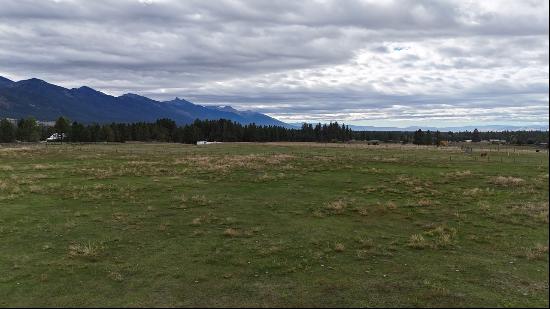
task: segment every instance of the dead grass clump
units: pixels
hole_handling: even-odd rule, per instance
[[[456,237],[457,231],[455,228],[449,227],[442,225],[443,226],[438,226],[424,233],[424,234],[428,236],[435,237],[434,242],[434,246],[435,248],[442,247],[446,247],[452,244],[454,238]]]
[[[508,177],[504,176],[499,176],[492,178],[491,183],[492,183],[498,186],[509,187],[515,187],[523,185],[525,182],[525,180],[521,178],[509,176]]]
[[[369,215],[369,211],[367,207],[359,207],[358,209],[357,207],[357,212],[362,216],[367,216]]]
[[[409,186],[414,186],[416,181],[416,180],[404,175],[400,175],[396,178],[395,182],[399,184],[403,184]]]
[[[201,195],[194,195],[191,197],[191,201],[201,206],[203,206],[207,205],[211,203],[212,202],[205,197],[207,196]]]
[[[428,244],[424,237],[420,234],[414,234],[412,235],[411,235],[407,244],[407,246],[416,249],[423,249],[427,247],[429,245]]]
[[[465,170],[461,171],[457,171],[451,172],[444,174],[443,175],[449,178],[462,178],[472,176],[473,173],[469,170]]]
[[[549,205],[546,201],[544,202],[528,202],[517,205],[512,206],[512,210],[518,213],[529,216],[539,222],[545,223],[549,223]]]
[[[0,180],[0,191],[4,191],[8,189],[8,183],[6,181]]]
[[[417,203],[418,206],[425,207],[433,205],[433,202],[431,200],[427,199],[420,199]]]
[[[477,188],[473,188],[464,190],[463,195],[466,196],[479,196],[483,194],[484,190],[480,188],[476,187]]]
[[[394,210],[397,209],[397,205],[392,201],[388,201],[385,205],[386,208],[390,210]]]
[[[228,229],[224,230],[223,235],[229,237],[236,237],[240,236],[241,233],[236,229],[232,228],[226,228]]]
[[[286,174],[281,172],[276,174],[269,174],[264,172],[264,173],[256,178],[256,181],[261,182],[265,182],[278,180],[283,179],[286,177]]]
[[[491,208],[491,207],[489,203],[484,201],[480,201],[478,204],[480,210],[484,212],[488,212]]]
[[[313,216],[317,218],[321,218],[325,217],[325,213],[322,211],[317,209],[315,210],[314,210],[312,214],[313,214]]]
[[[345,245],[341,243],[336,243],[334,247],[334,251],[338,252],[342,252],[345,251]]]
[[[43,187],[38,185],[31,185],[29,186],[29,190],[31,193],[35,193],[35,194],[39,193],[43,193],[45,191]]]
[[[37,170],[41,170],[50,169],[54,167],[53,165],[49,164],[33,164],[32,167],[32,169]]]
[[[529,260],[543,260],[548,257],[549,248],[548,245],[537,244],[535,247],[531,248],[526,248],[525,251],[525,257]]]
[[[120,282],[124,280],[124,279],[121,273],[114,271],[110,271],[108,275],[109,279],[114,280],[112,281]]]
[[[326,209],[331,211],[334,213],[340,214],[340,213],[344,212],[346,207],[347,207],[347,202],[341,199],[333,201],[332,201],[326,204]]]
[[[69,258],[79,258],[86,259],[92,261],[96,261],[99,257],[100,253],[103,248],[100,244],[88,242],[87,244],[73,244],[69,245],[68,250],[68,254]]]

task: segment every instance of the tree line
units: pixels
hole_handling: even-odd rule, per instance
[[[265,126],[253,124],[242,124],[225,119],[213,120],[196,120],[192,123],[180,126],[170,119],[159,119],[155,122],[149,123],[143,122],[131,123],[85,124],[70,120],[64,117],[59,117],[53,126],[41,125],[33,117],[21,119],[14,123],[6,119],[0,120],[0,142],[5,143],[18,141],[29,142],[35,142],[46,139],[54,133],[64,134],[64,141],[71,142],[115,142],[138,141],[148,142],[153,141],[166,142],[195,143],[200,140],[226,142],[274,142],[278,141],[301,142],[345,142],[353,140],[360,141],[377,140],[383,142],[412,143],[420,145],[439,145],[446,141],[455,142],[467,140],[474,142],[491,139],[499,139],[514,144],[530,144],[547,143],[549,136],[548,131],[518,131],[484,132],[475,131],[452,132],[427,131],[419,130],[414,132],[404,131],[353,131],[347,126],[336,122],[327,124],[304,124],[299,128],[290,128],[279,126]]]
[[[525,130],[517,131],[494,131],[482,132],[476,129],[472,131],[448,132],[433,131],[427,130],[425,131],[420,129],[414,132],[410,131],[353,131],[353,138],[356,140],[378,140],[384,142],[410,143],[420,145],[440,145],[446,142],[459,142],[469,140],[475,143],[484,140],[501,140],[511,144],[520,145],[524,145],[544,143],[548,143],[549,135],[549,131],[529,131]]]
[[[34,118],[21,119],[14,124],[6,119],[0,120],[0,141],[5,143],[17,141],[34,142],[45,139],[55,133],[64,135],[63,141],[72,142],[98,142],[155,141],[164,142],[195,143],[200,140],[226,142],[259,142],[282,141],[304,141],[327,142],[349,141],[352,137],[352,130],[346,125],[336,123],[311,125],[306,123],[300,128],[288,128],[280,126],[267,126],[257,125],[253,123],[244,125],[233,121],[224,119],[214,120],[196,120],[190,124],[179,126],[172,119],[159,119],[153,123],[140,122],[134,123],[88,124],[69,121],[66,117],[59,117],[53,126],[40,125]]]

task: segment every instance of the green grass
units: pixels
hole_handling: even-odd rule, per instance
[[[3,145],[0,149],[0,306],[319,306],[548,306],[548,153],[525,151],[510,154],[503,150],[489,153],[489,159],[466,155],[454,148],[434,148],[301,144],[223,144],[200,147],[175,144],[103,144],[95,145]]]

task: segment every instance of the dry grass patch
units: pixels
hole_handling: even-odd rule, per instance
[[[37,185],[30,185],[29,187],[29,191],[32,193],[38,194],[36,193],[42,193],[46,191],[44,187]]]
[[[428,246],[428,242],[425,239],[421,234],[415,234],[411,235],[408,241],[407,246],[411,248],[418,249],[423,249],[427,247]]]
[[[427,231],[424,234],[431,237],[435,237],[434,242],[434,248],[442,247],[446,247],[451,245],[457,234],[457,230],[455,228],[444,226],[446,225],[441,225]]]
[[[509,177],[503,176],[498,176],[491,179],[491,183],[498,186],[509,187],[517,187],[523,185],[525,182],[525,180],[521,178],[517,177],[507,176]]]
[[[54,168],[54,165],[48,164],[33,164],[32,167],[32,169],[37,170],[43,170],[50,169]]]
[[[123,281],[124,279],[123,275],[121,273],[114,271],[110,271],[108,275],[108,278],[114,281],[119,282]]]
[[[434,204],[431,200],[427,199],[421,199],[417,201],[417,206],[423,207],[432,206]]]
[[[468,177],[473,175],[473,173],[469,170],[464,170],[462,171],[456,171],[445,173],[440,174],[444,176],[445,176],[452,179]]]
[[[69,258],[80,258],[92,261],[96,261],[99,257],[102,250],[104,249],[102,245],[95,243],[89,242],[85,244],[73,244],[69,245],[68,250],[68,254]]]
[[[546,202],[528,202],[512,206],[512,210],[516,212],[521,214],[526,215],[536,220],[536,221],[548,224],[549,222],[549,203],[545,201]]]
[[[472,196],[470,197],[482,195],[484,191],[483,189],[476,187],[475,188],[467,189],[463,191],[463,195],[466,196]]]
[[[386,201],[385,207],[389,210],[393,210],[397,209],[397,204],[392,201],[388,201],[387,203]]]
[[[357,212],[362,216],[367,216],[369,215],[369,211],[368,207],[359,207],[358,209],[357,207]]]
[[[345,245],[341,243],[336,243],[334,247],[334,251],[338,252],[342,252],[345,251]]]
[[[284,154],[263,155],[253,154],[247,155],[236,155],[214,156],[200,156],[194,155],[175,159],[173,164],[183,165],[202,169],[200,170],[215,171],[222,173],[226,173],[234,169],[240,168],[249,169],[259,169],[269,165],[279,165],[289,161],[295,159],[295,156]]]
[[[202,224],[202,219],[203,221],[202,217],[196,217],[198,218],[194,218],[191,223],[192,225],[197,226]]]
[[[340,199],[326,203],[325,209],[337,214],[343,213],[348,205],[348,202],[344,200]]]
[[[191,201],[198,205],[203,206],[210,204],[212,202],[208,199],[207,199],[205,195],[194,195],[191,197]]]
[[[548,258],[548,255],[549,249],[548,245],[537,244],[535,247],[531,248],[526,248],[525,251],[524,256],[529,260],[544,260]]]
[[[240,231],[236,229],[232,228],[226,228],[228,229],[224,230],[223,235],[227,237],[237,237],[241,235]]]

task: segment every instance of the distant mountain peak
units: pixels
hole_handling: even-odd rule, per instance
[[[81,86],[83,87],[76,88],[72,88],[71,91],[74,92],[82,94],[91,95],[106,95],[104,93],[87,86]]]
[[[182,98],[176,97],[172,100],[170,101],[166,101],[164,102],[171,103],[185,103],[194,104]]]
[[[143,97],[139,95],[134,93],[126,93],[120,96],[121,97]]]
[[[157,102],[149,98],[138,94],[132,93],[126,93],[122,95],[118,98],[123,98],[136,100],[147,101],[152,101]]]
[[[41,79],[35,78],[29,78],[31,79],[23,80],[22,80],[17,83],[24,83],[41,84],[50,84],[45,81]]]
[[[0,76],[0,86],[6,86],[10,85],[14,83],[15,82],[11,80],[4,77]]]
[[[214,108],[225,111],[236,112],[243,112],[234,108],[230,105],[220,105],[218,106],[214,106]]]

